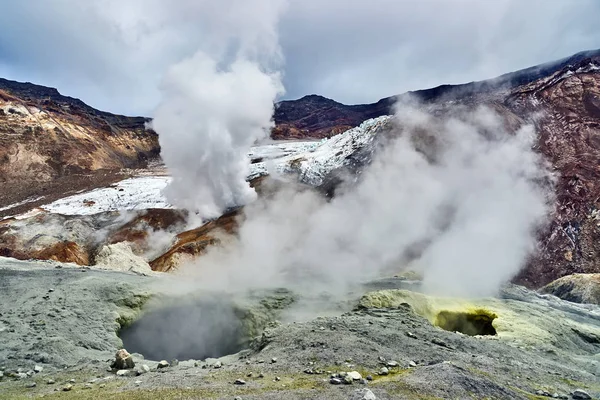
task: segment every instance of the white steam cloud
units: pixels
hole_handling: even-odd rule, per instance
[[[344,294],[352,285],[403,270],[409,266],[423,272],[425,289],[439,294],[477,296],[492,295],[520,270],[535,247],[537,230],[544,222],[551,199],[548,189],[549,173],[541,157],[532,150],[535,133],[532,126],[523,126],[515,133],[508,132],[503,118],[485,107],[471,112],[462,111],[453,116],[439,117],[406,105],[400,105],[390,139],[356,184],[348,187],[330,201],[311,191],[283,190],[273,197],[261,199],[245,208],[245,219],[235,240],[221,247],[215,247],[182,272],[186,277],[197,276],[189,287],[210,289],[239,290],[282,286],[308,293]]]
[[[169,68],[161,84],[162,99],[154,114],[153,127],[159,134],[162,157],[174,179],[165,192],[170,204],[195,212],[202,218],[218,217],[226,208],[254,201],[256,194],[246,181],[249,170],[247,151],[255,141],[268,136],[272,123],[273,106],[277,96],[283,93],[280,75],[272,70],[281,60],[275,27],[284,2],[279,0],[230,0],[218,3],[202,1],[203,11],[213,17],[208,23],[210,44],[199,50],[192,56]]]

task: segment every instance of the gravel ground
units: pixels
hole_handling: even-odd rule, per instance
[[[596,399],[600,394],[600,315],[597,307],[580,307],[548,296],[544,297],[519,287],[506,288],[502,299],[483,299],[475,304],[498,313],[498,336],[470,336],[440,329],[422,315],[422,303],[445,305],[445,301],[395,289],[412,285],[404,281],[389,279],[369,284],[367,296],[350,300],[346,312],[323,310],[324,316],[292,321],[289,316],[297,315],[291,302],[299,299],[284,291],[236,299],[229,296],[213,297],[211,301],[235,304],[232,315],[227,311],[206,313],[206,309],[183,308],[187,323],[164,314],[140,331],[140,339],[185,350],[185,340],[190,340],[190,346],[209,342],[202,350],[218,348],[220,338],[231,343],[231,331],[205,328],[217,325],[214,314],[238,318],[239,328],[256,338],[239,343],[243,351],[217,359],[169,361],[171,366],[158,369],[158,360],[145,360],[141,354],[132,354],[137,367],[120,377],[109,368],[115,352],[123,345],[117,334],[121,327],[149,319],[141,310],[153,293],[158,277],[80,268],[52,262],[24,262],[1,258],[0,263],[0,392],[0,398],[25,398],[49,394],[51,398],[196,399],[335,399],[370,398],[357,390],[369,389],[378,399],[535,399],[555,395],[570,399],[573,391],[582,389]],[[344,374],[355,371],[362,377],[357,380],[346,378]],[[226,346],[213,354],[234,349]],[[177,301],[169,299],[169,307]]]

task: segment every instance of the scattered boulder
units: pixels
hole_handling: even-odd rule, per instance
[[[73,389],[73,385],[72,384],[68,384],[66,385],[61,389],[64,391],[71,391]]]
[[[573,399],[578,400],[587,400],[592,399],[591,395],[590,395],[586,392],[580,389],[576,389],[572,394]]]
[[[386,367],[382,367],[379,371],[379,375],[384,376],[388,375],[389,373],[389,369]]]
[[[358,389],[353,392],[349,399],[350,400],[377,400],[377,398],[374,393],[370,390],[366,388],[362,388],[364,389]]]
[[[35,388],[36,386],[36,382],[31,382],[27,384],[26,387],[29,388]]]
[[[244,385],[247,383],[242,379],[236,379],[234,383],[234,384],[239,385]]]
[[[121,369],[122,370],[118,370],[116,373],[117,376],[124,377],[129,376],[131,374],[131,370]]]
[[[350,372],[346,375],[352,378],[352,379],[357,381],[362,379],[362,377],[360,373],[356,371],[352,371]]]
[[[136,373],[138,376],[146,373],[150,372],[150,368],[148,365],[144,364],[136,370]]]
[[[556,280],[541,288],[539,291],[546,294],[551,294],[567,301],[578,303],[586,303],[600,305],[600,272],[593,274],[576,274],[565,276]]]
[[[170,366],[169,362],[168,362],[165,360],[161,360],[157,365],[157,369],[161,369],[166,368]]]
[[[342,384],[342,379],[334,377],[335,378],[331,378],[330,381],[331,384],[338,385]]]
[[[112,363],[111,368],[119,370],[123,370],[130,369],[134,368],[135,364],[131,355],[127,351],[126,349],[121,349],[116,352],[115,361]]]

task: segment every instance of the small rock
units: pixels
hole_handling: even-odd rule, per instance
[[[560,397],[558,393],[553,393],[551,397],[554,398],[559,398]]]
[[[372,375],[367,375],[366,378],[367,381],[372,381],[373,379]]]
[[[262,373],[263,372],[259,373],[258,377],[260,378],[264,378],[264,374]]]
[[[119,370],[130,369],[134,368],[135,364],[131,355],[124,349],[119,349],[116,353],[114,362],[111,364],[111,368]]]
[[[385,376],[389,374],[389,371],[387,367],[382,367],[379,372],[379,375]]]
[[[145,364],[136,370],[137,375],[142,375],[142,374],[150,372],[150,367],[147,365]]]
[[[72,384],[76,382],[75,379],[70,379],[69,382],[70,383]]]
[[[314,374],[314,370],[310,368],[308,368],[304,370],[304,373],[311,375]]]
[[[71,391],[73,387],[73,385],[69,384],[65,385],[62,389],[64,391]]]
[[[16,375],[16,378],[20,380],[25,379],[29,376],[27,374],[22,372],[18,372]]]
[[[279,381],[282,379],[278,376],[276,376],[275,379],[275,381]]]
[[[48,379],[46,383],[47,383],[48,385],[55,384],[55,380],[51,379]]]
[[[101,384],[97,387],[102,388],[106,387],[106,384],[103,383]]]
[[[217,361],[213,366],[214,369],[218,369],[222,367],[222,365],[221,361]]]
[[[271,360],[271,363],[276,363],[277,362],[277,358],[275,357],[274,356]]]
[[[239,396],[234,397],[234,400],[241,400],[243,399]]]
[[[123,369],[122,370],[118,370],[116,373],[117,376],[124,377],[129,376],[130,372],[129,370]]]
[[[261,364],[265,362],[265,360],[264,359],[260,359],[256,362],[260,364]]]
[[[54,289],[51,288],[47,291],[51,293],[52,292],[54,292]]]
[[[175,359],[171,361],[171,366],[174,367],[179,365],[179,361],[176,359]]]
[[[31,382],[27,384],[26,387],[29,388],[35,388],[36,386],[36,382]]]
[[[354,391],[349,399],[352,400],[377,400],[377,398],[374,393],[370,390],[366,388],[362,388],[364,389],[358,389]]]
[[[413,368],[417,366],[417,365],[414,361],[410,361],[409,363],[409,367],[412,367]]]
[[[442,347],[449,348],[450,348],[447,343],[440,339],[436,338],[435,338],[431,340],[432,343]]]
[[[362,379],[360,382],[361,384],[366,385],[368,384],[368,381],[366,379]]]
[[[38,365],[35,365],[33,370],[34,370],[35,373],[39,373],[43,371],[43,367]]]
[[[342,380],[338,378],[331,378],[330,381],[330,383],[336,385],[340,385],[342,382]]]
[[[0,378],[1,380],[4,376],[4,375],[3,371],[0,371]]]
[[[244,385],[247,383],[244,380],[240,379],[236,379],[236,382],[235,380],[234,384],[239,385]]]
[[[28,377],[29,375],[29,377],[34,375],[36,373],[32,370],[28,370],[26,374]]]
[[[399,363],[395,361],[389,361],[386,363],[387,367],[392,367],[390,368],[398,367],[399,365]]]
[[[170,365],[166,360],[162,360],[158,363],[157,368],[158,369],[160,369],[169,367]]]
[[[349,374],[343,377],[343,383],[346,384],[352,384],[354,380],[353,379]]]
[[[254,373],[250,372],[245,376],[250,377],[254,376],[253,375],[253,374]]]
[[[410,332],[406,332],[406,336],[411,337],[409,338],[417,339],[417,336],[414,334]]]
[[[355,371],[352,371],[348,373],[348,377],[349,376],[354,380],[361,380],[362,378],[361,374],[359,372]]]
[[[141,380],[137,380],[136,382],[135,380],[135,384],[138,386],[143,383],[142,382]]]
[[[580,389],[576,389],[572,394],[573,399],[580,400],[585,400],[592,399],[592,397],[586,392]]]
[[[84,389],[92,389],[93,385],[89,383],[86,383],[83,388]]]

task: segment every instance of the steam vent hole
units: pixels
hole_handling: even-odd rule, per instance
[[[236,353],[243,349],[247,343],[242,322],[236,314],[234,307],[225,301],[219,301],[215,299],[188,301],[155,308],[147,311],[135,322],[121,330],[119,334],[124,346],[128,351],[142,354],[145,358],[153,360],[203,360],[210,357],[216,358]]]
[[[447,311],[442,311],[437,314],[435,321],[435,325],[445,330],[453,332],[460,332],[469,336],[484,335],[496,335],[497,333],[492,323],[495,318],[497,318],[497,315],[489,311],[481,309],[463,312]]]

